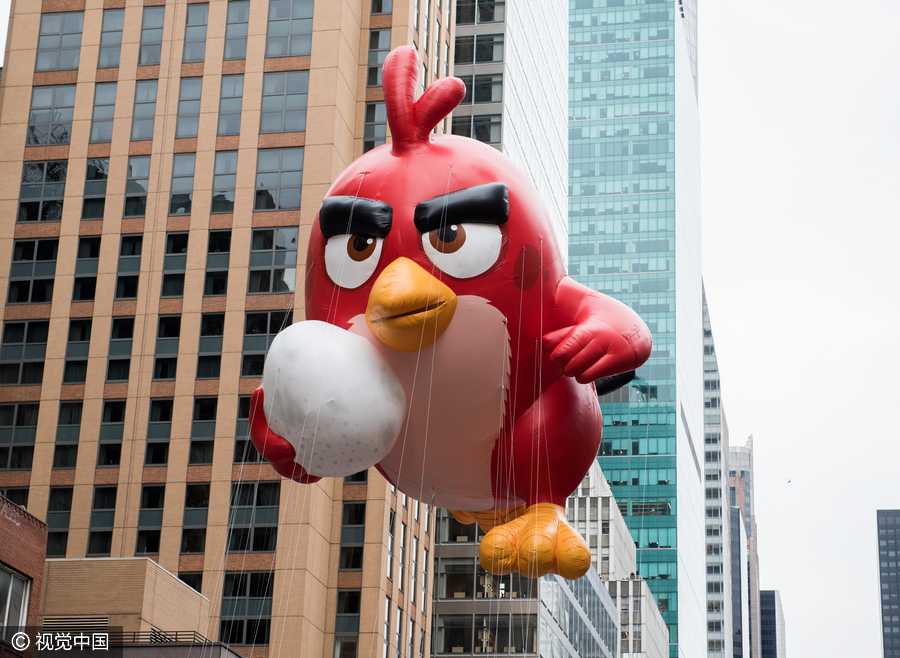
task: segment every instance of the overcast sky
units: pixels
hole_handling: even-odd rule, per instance
[[[699,67],[703,170],[704,273],[732,443],[741,444],[754,434],[761,587],[782,591],[790,658],[881,655],[875,509],[900,507],[900,341],[891,337],[900,324],[900,58],[897,35],[900,7],[898,0],[758,0],[748,3],[699,1]],[[0,0],[0,16],[8,16],[9,0]],[[5,43],[6,20],[0,20],[0,43]]]

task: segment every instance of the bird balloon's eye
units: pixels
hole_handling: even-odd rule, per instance
[[[430,260],[445,273],[455,278],[471,278],[484,273],[494,265],[499,257],[502,244],[502,233],[499,225],[489,224],[462,223],[442,226],[422,235],[423,249]]]
[[[325,268],[328,275],[337,285],[344,288],[353,289],[362,285],[372,276],[379,262],[384,239],[362,234],[344,234],[332,237],[327,240],[325,247]]]

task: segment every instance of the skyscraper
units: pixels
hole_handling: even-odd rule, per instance
[[[0,360],[0,491],[51,525],[48,552],[52,557],[149,556],[211,600],[208,638],[227,642],[246,655],[265,656],[276,643],[304,657],[425,656],[430,645],[431,532],[429,508],[394,491],[376,471],[304,486],[283,479],[261,460],[247,439],[250,394],[259,384],[266,349],[280,329],[303,317],[305,237],[334,175],[360,153],[388,140],[380,67],[391,47],[415,42],[423,64],[422,86],[451,71],[453,12],[451,0],[221,0],[181,2],[174,0],[52,0],[15,4],[0,92],[0,177],[0,285],[5,293]]]
[[[786,658],[785,632],[785,619],[779,590],[760,590],[760,623],[761,635],[760,654],[761,658]]]
[[[707,656],[733,656],[733,635],[731,562],[729,552],[731,540],[729,495],[727,467],[728,447],[728,429],[722,402],[720,379],[708,307],[704,289],[703,298],[704,388],[704,452],[706,537]]]
[[[753,658],[759,658],[761,649],[760,640],[759,597],[759,563],[757,530],[754,495],[753,438],[751,434],[745,446],[729,446],[729,490],[730,504],[741,508],[747,538],[748,582],[747,594],[748,598],[747,605],[749,620],[749,655]]]
[[[638,312],[653,332],[654,352],[629,386],[602,398],[605,432],[599,460],[638,545],[638,569],[653,590],[670,631],[670,656],[701,656],[706,650],[706,620],[704,530],[703,405],[703,355],[699,193],[699,123],[697,101],[696,3],[634,2],[630,0],[570,0],[569,273],[586,286],[618,298]]]
[[[877,510],[880,591],[881,597],[881,619],[883,658],[900,658],[900,564],[897,559],[900,554],[900,510]]]

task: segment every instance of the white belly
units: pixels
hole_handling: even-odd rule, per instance
[[[350,331],[366,338],[377,348],[394,369],[405,390],[410,411],[396,444],[380,465],[401,491],[421,501],[450,509],[483,510],[493,507],[491,468],[492,452],[504,420],[510,373],[509,337],[505,317],[484,298],[460,295],[455,315],[447,330],[433,345],[413,353],[402,353],[386,347],[371,334],[362,315],[353,318]]]

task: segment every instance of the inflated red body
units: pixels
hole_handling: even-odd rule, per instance
[[[452,374],[457,378],[448,390],[482,386],[494,396],[493,387],[503,388],[490,457],[489,489],[493,499],[479,495],[453,497],[447,490],[451,477],[432,487],[430,477],[449,467],[445,456],[440,463],[427,457],[428,441],[452,442],[443,455],[456,451],[462,471],[467,468],[466,436],[425,424],[426,431],[401,433],[392,458],[377,465],[398,486],[417,499],[463,501],[473,510],[546,503],[561,505],[582,480],[598,452],[603,425],[593,380],[634,370],[649,357],[652,342],[647,327],[629,307],[568,279],[562,255],[541,199],[523,171],[492,147],[465,137],[431,134],[431,129],[461,100],[462,82],[449,77],[434,84],[416,104],[411,100],[419,67],[413,51],[397,49],[383,67],[393,142],[362,155],[339,175],[325,196],[367,199],[388,204],[392,210],[391,228],[383,239],[376,269],[365,283],[353,289],[337,286],[325,265],[326,239],[317,218],[312,227],[304,276],[307,319],[318,320],[365,335],[362,318],[372,306],[373,284],[391,264],[410,261],[453,291],[466,309],[483,304],[500,312],[491,316],[476,309],[471,317],[500,317],[508,335],[506,354],[497,354],[507,372],[492,367]],[[489,183],[504,183],[508,190],[508,219],[499,224],[502,240],[497,261],[484,272],[472,277],[454,277],[436,267],[423,247],[423,235],[414,222],[416,207],[424,201]],[[251,434],[257,446],[283,475],[305,482],[315,480],[293,461],[293,448],[267,429],[263,415],[256,413]],[[457,404],[456,414],[464,418],[469,401],[482,394],[460,391],[460,403],[414,393],[409,383],[410,408]],[[441,352],[443,338],[439,337],[428,356],[446,371],[454,370],[455,357]],[[417,377],[441,378],[443,372],[417,362]],[[366,335],[389,359],[409,359]],[[467,327],[470,345],[478,346],[480,327]],[[422,454],[415,463],[403,464],[403,454]],[[262,394],[259,390],[253,408],[259,408]],[[459,311],[451,323],[464,321]]]

